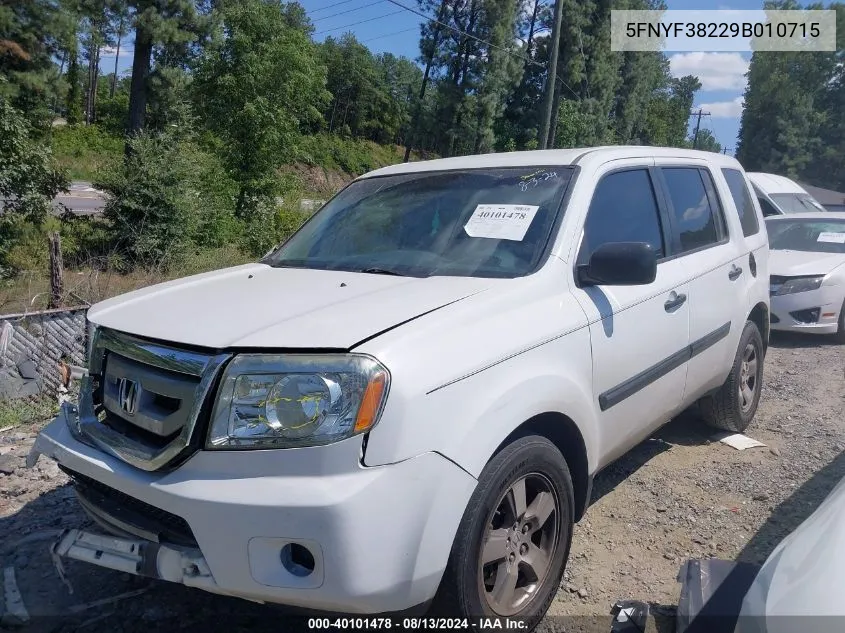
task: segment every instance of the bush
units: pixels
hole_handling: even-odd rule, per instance
[[[96,184],[110,196],[102,215],[110,222],[116,245],[126,267],[162,267],[166,269],[184,259],[185,255],[198,243],[206,245],[222,245],[232,238],[237,225],[231,215],[235,188],[232,182],[221,169],[218,161],[189,140],[176,138],[169,132],[157,133],[143,133],[130,141],[130,156],[117,167],[106,173]]]
[[[69,184],[65,175],[56,165],[49,148],[38,140],[36,132],[20,112],[10,106],[4,99],[0,98],[0,197],[3,201],[3,211],[0,215],[0,274],[8,275],[15,272],[20,264],[10,260],[11,250],[26,231],[29,224],[38,225],[44,221],[50,213],[53,199],[58,192],[67,188]],[[25,239],[29,240],[31,236],[27,234]]]
[[[39,271],[46,274],[49,268],[48,236],[54,232],[59,232],[62,240],[62,252],[64,265],[69,268],[88,267],[103,269],[110,267],[114,241],[108,224],[93,216],[76,216],[68,214],[60,218],[49,216],[42,222],[34,222],[17,216],[8,226],[9,234],[12,238],[5,258],[6,264],[11,271]]]
[[[127,92],[116,92],[114,97],[107,96],[102,96],[98,97],[96,116],[98,126],[103,130],[117,137],[122,136],[128,124],[129,96]]]
[[[90,181],[96,179],[99,173],[110,168],[120,161],[123,155],[124,142],[122,136],[110,133],[95,125],[85,126],[65,126],[54,128],[52,135],[52,143],[53,151],[60,165],[67,170],[72,178]]]

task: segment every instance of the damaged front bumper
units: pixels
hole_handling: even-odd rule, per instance
[[[28,462],[33,465],[39,454],[56,461],[71,478],[83,509],[99,527],[91,528],[100,534],[78,532],[65,534],[55,550],[57,559],[74,559],[135,574],[150,576],[253,601],[343,613],[379,613],[401,611],[428,602],[436,593],[460,518],[477,483],[473,477],[437,453],[427,453],[388,466],[364,467],[360,462],[360,439],[286,452],[266,450],[232,452],[198,451],[177,469],[153,473],[140,470],[73,437],[63,414],[39,433]],[[390,512],[385,513],[385,499],[390,499]]]
[[[50,552],[59,575],[72,591],[72,587],[64,571],[63,559],[71,559],[130,574],[178,583],[216,593],[227,595],[216,583],[205,559],[199,549],[177,547],[144,540],[135,540],[97,534],[77,529],[65,530],[52,546]]]

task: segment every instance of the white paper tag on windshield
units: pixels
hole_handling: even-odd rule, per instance
[[[845,244],[845,232],[821,232],[817,239],[818,242],[837,243],[841,243]]]
[[[470,237],[476,237],[517,241],[522,241],[539,207],[533,205],[499,204],[479,204],[463,228]]]

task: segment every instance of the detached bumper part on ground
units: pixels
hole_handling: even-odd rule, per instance
[[[176,471],[164,474],[142,472],[75,440],[61,415],[40,433],[32,452],[53,458],[64,468],[168,514],[184,519],[197,546],[169,543],[158,535],[173,531],[172,523],[155,533],[147,526],[138,526],[107,508],[95,508],[94,519],[119,538],[74,531],[65,534],[56,546],[56,554],[131,573],[152,576],[250,600],[349,613],[376,613],[409,609],[429,601],[436,592],[461,515],[477,480],[440,455],[429,453],[389,466],[365,468],[359,464],[360,438],[320,448],[323,459],[285,457],[302,473],[302,465],[310,459],[313,476],[278,475],[285,469],[274,451],[244,453],[199,451]],[[350,464],[343,473],[335,464]],[[94,497],[83,495],[83,506]]]
[[[681,584],[681,589],[677,613],[676,633],[735,633],[738,622],[743,599],[759,571],[759,566],[712,558],[710,559],[694,559],[686,561],[679,570],[678,580]]]

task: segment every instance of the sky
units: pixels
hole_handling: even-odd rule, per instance
[[[388,0],[300,0],[314,23],[316,40],[320,41],[330,36],[338,37],[347,32],[352,33],[375,53],[387,52],[415,59],[419,56],[419,28],[422,18]],[[750,53],[734,52],[688,52],[678,53],[667,51],[673,76],[697,75],[702,83],[702,89],[697,93],[694,110],[702,110],[710,114],[701,118],[701,127],[712,131],[717,141],[732,155],[736,148],[742,104]],[[728,0],[716,3],[705,0],[667,0],[668,8],[674,10],[726,9],[739,10],[757,10],[762,8],[763,0]],[[121,74],[128,73],[131,67],[132,44],[131,36],[121,49],[118,69]],[[112,72],[114,68],[114,51],[107,51],[102,56],[101,68],[103,72]],[[416,0],[395,0],[400,4],[416,9]],[[695,126],[696,118],[690,117],[690,130]]]

